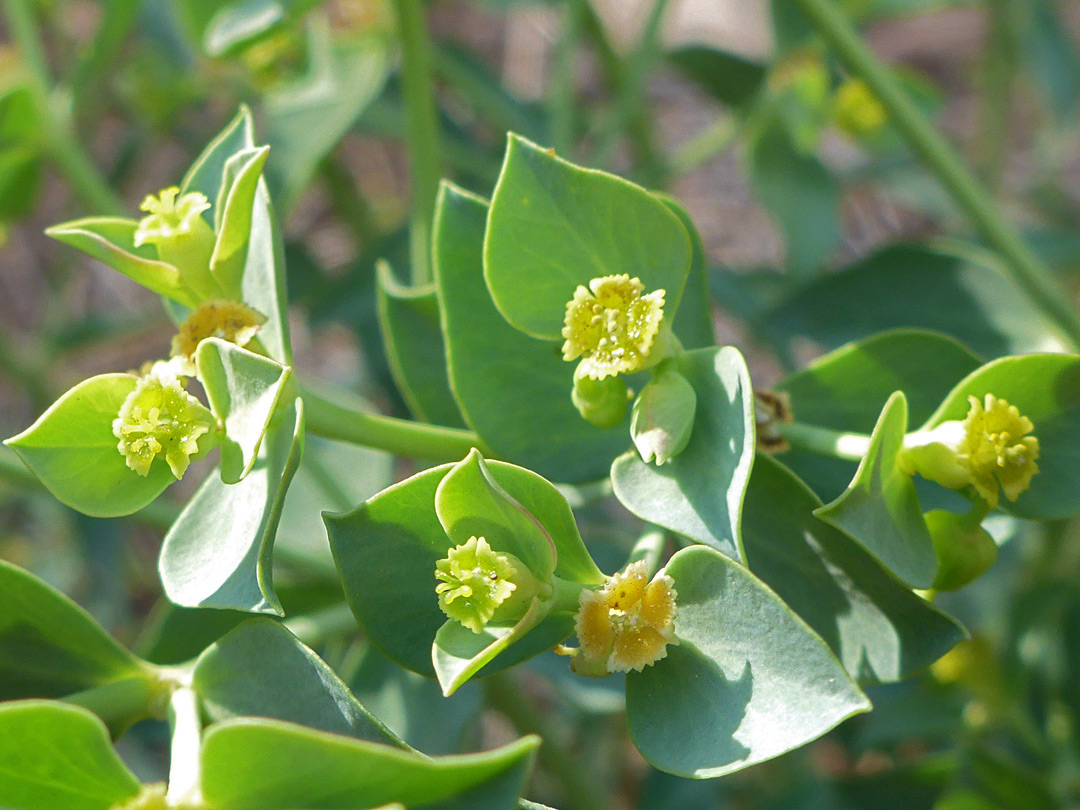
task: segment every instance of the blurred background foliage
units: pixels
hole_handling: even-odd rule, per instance
[[[392,380],[376,319],[376,261],[409,266],[409,220],[443,175],[486,197],[496,179],[507,130],[516,131],[580,163],[614,171],[672,194],[686,205],[704,238],[718,335],[747,353],[756,386],[766,387],[828,349],[897,325],[946,331],[983,356],[1064,347],[1051,325],[1011,285],[937,182],[909,151],[867,88],[843,73],[790,0],[433,0],[107,0],[1,0],[0,51],[0,431],[11,436],[65,389],[91,373],[127,369],[166,352],[171,333],[156,297],[42,236],[46,226],[78,215],[134,212],[143,195],[171,184],[242,103],[250,104],[270,153],[268,179],[285,230],[294,340],[300,376],[347,387],[385,413],[408,415]],[[801,750],[723,780],[696,784],[650,770],[624,737],[621,686],[576,679],[549,657],[444,701],[432,684],[398,669],[351,635],[351,616],[321,650],[368,707],[429,754],[477,749],[531,730],[546,735],[532,794],[563,808],[806,810],[1037,810],[1080,806],[1080,521],[1033,525],[1000,516],[993,527],[1002,552],[990,574],[942,602],[970,628],[973,638],[914,680],[869,690],[876,709]],[[920,108],[950,137],[1071,293],[1080,285],[1080,3],[1061,0],[846,0],[842,5]],[[76,515],[48,496],[6,451],[0,458],[0,555],[67,591],[130,647],[161,664],[185,661],[240,620],[239,613],[174,609],[162,600],[155,563],[162,533],[199,475],[130,520],[99,520]],[[318,512],[350,506],[413,468],[380,454],[313,440],[282,522],[276,579],[293,630],[303,639],[306,617],[341,601]],[[145,779],[161,778],[167,740],[161,727],[149,723],[121,741],[122,752]],[[425,39],[409,26],[426,19],[434,93],[419,102],[401,73],[402,51]],[[437,106],[436,146],[410,174],[406,124],[413,102]],[[630,519],[589,508],[580,511],[583,532],[599,560],[613,544],[610,522]]]

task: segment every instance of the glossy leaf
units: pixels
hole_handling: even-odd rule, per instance
[[[228,633],[199,656],[193,674],[193,685],[211,722],[242,716],[263,717],[296,723],[319,730],[402,747],[401,741],[360,704],[329,666],[278,622],[267,618],[250,618]]]
[[[688,234],[676,215],[649,192],[625,180],[603,172],[577,167],[517,135],[510,135],[502,171],[492,199],[484,250],[484,274],[497,308],[514,327],[537,338],[559,340],[567,305],[577,288],[595,278],[623,273],[640,278],[647,292],[665,289],[665,317],[672,318],[676,314],[692,257]]]
[[[386,656],[410,670],[433,677],[432,643],[447,618],[440,609],[435,591],[435,564],[454,543],[447,536],[435,511],[436,488],[454,465],[444,465],[423,472],[381,492],[347,515],[326,515],[327,530],[349,603],[368,639]],[[487,461],[493,479],[538,520],[555,544],[557,552],[556,577],[593,585],[605,581],[582,543],[565,497],[533,472],[503,462]],[[524,650],[534,654],[571,634],[572,624],[553,624],[551,617],[492,664],[491,672],[513,661],[515,651]],[[530,639],[535,634],[544,646],[534,646]]]
[[[214,209],[216,240],[210,263],[210,271],[228,297],[233,298],[239,294],[244,264],[244,250],[247,246],[250,233],[254,203],[259,181],[269,153],[269,146],[244,149],[232,156],[225,164],[223,181]]]
[[[1002,358],[980,368],[958,383],[927,422],[927,428],[945,421],[964,419],[969,409],[968,396],[982,399],[988,392],[1006,400],[1034,423],[1034,434],[1039,440],[1039,471],[1032,480],[1030,488],[1013,503],[1002,497],[998,507],[1017,516],[1035,519],[1065,518],[1080,509],[1080,479],[1076,474],[1076,460],[1080,455],[1080,357],[1074,355],[1037,354]]]
[[[141,785],[113,749],[107,728],[95,715],[82,708],[43,701],[21,701],[0,705],[0,799],[4,807],[19,810],[106,810],[134,798],[139,792]]]
[[[227,485],[216,475],[210,475],[193,497],[165,537],[159,561],[159,570],[166,594],[175,604],[191,607],[215,607],[270,613],[282,613],[273,591],[271,563],[274,537],[288,486],[300,460],[304,441],[302,401],[298,399],[279,416],[280,421],[271,427],[250,473],[239,484]]]
[[[753,461],[755,440],[751,384],[744,360],[735,348],[727,347],[690,351],[677,361],[676,368],[690,383],[697,395],[697,406],[688,447],[669,463],[659,467],[642,461],[636,450],[629,451],[614,462],[611,472],[615,495],[631,512],[643,519],[715,548],[741,560],[740,517],[742,501]]]
[[[613,459],[629,445],[624,428],[600,430],[584,420],[570,401],[575,364],[564,362],[555,346],[531,338],[509,325],[496,308],[483,278],[483,245],[488,206],[483,200],[444,182],[439,196],[434,231],[434,265],[446,347],[450,383],[465,420],[500,457],[521,464],[555,481],[583,482],[605,477]]]
[[[636,747],[657,769],[692,778],[714,778],[771,758],[815,739],[848,717],[869,710],[870,703],[850,678],[822,640],[771,591],[744,567],[715,550],[698,546],[679,551],[664,569],[674,579],[678,608],[675,629],[680,644],[669,646],[666,657],[639,672],[627,673],[627,725]]]
[[[916,425],[927,419],[957,382],[982,364],[980,359],[954,339],[943,334],[921,330],[891,330],[838,348],[784,379],[776,388],[790,395],[792,413],[797,422],[844,431],[871,432],[886,401],[897,390],[903,391],[908,402],[910,423]],[[780,459],[825,499],[830,501],[842,492],[854,474],[856,464],[793,449]]]
[[[156,259],[156,253],[153,247],[135,248],[134,235],[138,224],[136,220],[114,217],[82,218],[46,229],[48,235],[115,269],[150,290],[186,307],[195,307],[198,303],[197,297],[183,282],[177,269],[171,265]]]
[[[233,720],[212,727],[205,735],[202,762],[202,790],[205,800],[218,810],[309,810],[349,807],[374,807],[394,801],[418,809],[474,808],[478,810],[510,810],[523,788],[540,739],[531,736],[491,752],[436,758],[270,720]]]
[[[853,539],[810,514],[822,503],[794,474],[768,456],[756,459],[744,506],[743,540],[749,568],[768,585],[823,638],[843,664],[851,677],[861,683],[888,682],[904,679],[934,662],[965,637],[965,631],[951,618],[901,584]]]
[[[908,425],[907,404],[903,392],[896,392],[885,405],[870,440],[869,448],[848,488],[834,501],[816,510],[814,514],[853,537],[903,581],[914,587],[929,588],[936,574],[937,560],[911,475],[899,468],[898,457]]]
[[[51,698],[60,697],[105,684],[144,674],[145,670],[138,659],[121,646],[84,610],[66,596],[22,569],[0,560],[0,700],[34,697]]]
[[[137,377],[127,374],[104,374],[87,379],[64,394],[29,428],[5,442],[61,502],[85,514],[97,517],[112,517],[130,514],[142,508],[158,497],[176,479],[164,459],[156,459],[145,477],[128,467],[112,428],[124,400],[136,387]],[[209,440],[200,440],[203,449],[209,446]]]
[[[236,483],[249,473],[256,462],[258,452],[281,397],[291,380],[291,370],[272,360],[217,338],[209,338],[201,342],[196,353],[197,368],[213,413],[225,426],[225,435],[221,444],[221,478],[227,484]]]
[[[437,293],[434,285],[417,288],[404,287],[397,282],[388,264],[380,263],[377,267],[376,289],[378,318],[388,361],[396,384],[412,413],[420,420],[453,427],[465,426],[450,389]]]

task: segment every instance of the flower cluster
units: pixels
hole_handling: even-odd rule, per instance
[[[162,190],[157,197],[148,194],[139,209],[149,214],[140,221],[134,236],[134,245],[138,247],[147,244],[160,245],[165,242],[180,237],[198,234],[209,227],[201,214],[212,206],[203,193],[191,192],[181,196],[179,187],[174,186]]]
[[[662,572],[649,581],[647,564],[637,560],[615,575],[600,590],[582,590],[580,597],[580,608],[575,617],[575,628],[580,644],[572,663],[574,671],[584,675],[601,676],[617,672],[638,671],[666,657],[668,644],[678,644],[674,631],[677,596],[672,579]]]
[[[216,428],[216,422],[211,412],[185,390],[179,378],[153,370],[139,380],[135,388],[125,399],[113,424],[113,433],[119,441],[118,450],[125,458],[129,468],[143,476],[148,475],[152,464],[158,456],[163,456],[177,480],[183,477],[193,456],[199,452],[199,439]]]
[[[213,337],[222,339],[242,347],[249,343],[266,320],[262,315],[242,303],[222,300],[211,300],[203,303],[182,323],[171,344],[171,357],[181,359],[185,374],[195,374],[194,355],[202,340]]]
[[[447,557],[436,562],[435,578],[440,581],[436,588],[440,608],[449,617],[476,633],[480,633],[495,616],[497,611],[519,588],[522,578],[534,579],[522,562],[512,555],[494,550],[484,537],[471,537],[466,543],[450,549]]]

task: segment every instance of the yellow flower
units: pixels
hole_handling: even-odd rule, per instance
[[[436,588],[440,608],[448,617],[457,621],[475,633],[480,633],[492,619],[496,611],[517,589],[515,579],[525,567],[511,555],[494,551],[484,537],[472,537],[464,544],[450,549],[447,557],[436,562],[435,576],[439,583]]]
[[[969,397],[970,408],[965,419],[945,422],[931,430],[912,434],[905,439],[902,459],[909,471],[915,472],[946,487],[958,489],[971,484],[991,508],[997,507],[1000,489],[1010,501],[1014,501],[1030,486],[1032,478],[1038,471],[1039,443],[1037,437],[1030,435],[1034,428],[1033,423],[1005,400],[986,393],[982,401],[973,396]]]
[[[177,480],[183,477],[193,455],[199,453],[198,440],[216,427],[212,413],[185,390],[179,380],[153,372],[139,379],[135,389],[125,399],[113,424],[113,433],[119,439],[118,450],[125,456],[128,467],[143,476],[147,476],[155,458],[162,454]]]
[[[178,333],[172,340],[171,357],[183,359],[185,373],[194,374],[193,358],[199,344],[206,338],[217,337],[243,347],[251,340],[265,321],[264,317],[242,303],[220,300],[211,300],[202,304],[180,325]]]
[[[134,236],[134,245],[138,247],[144,244],[160,245],[163,241],[171,240],[178,236],[193,235],[209,227],[200,214],[212,206],[205,196],[198,192],[191,192],[182,196],[178,187],[173,186],[162,190],[158,196],[147,195],[139,209],[149,214],[140,221]]]
[[[668,644],[678,644],[674,634],[677,596],[672,578],[661,572],[649,582],[647,564],[639,560],[615,575],[600,589],[581,591],[579,612],[575,615],[575,628],[581,647],[574,661],[574,669],[582,674],[605,674],[634,670],[639,671],[666,656]]]
[[[867,85],[861,80],[849,78],[842,83],[836,92],[833,104],[833,118],[838,128],[854,137],[872,136],[880,131],[888,121],[888,113]]]
[[[630,373],[642,368],[658,333],[663,315],[665,290],[657,290],[643,296],[644,287],[640,280],[622,274],[593,279],[587,288],[579,285],[567,306],[562,336],[566,339],[562,348],[564,360],[571,361],[581,356],[580,372],[594,379],[600,379],[621,373]]]

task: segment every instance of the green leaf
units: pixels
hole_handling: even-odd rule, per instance
[[[203,46],[206,54],[212,57],[220,57],[237,53],[276,31],[315,4],[312,0],[238,0],[223,5],[210,19],[203,33]]]
[[[929,588],[935,577],[938,563],[911,475],[899,468],[898,457],[907,430],[908,418],[907,402],[903,392],[897,391],[887,402],[872,433],[868,450],[848,488],[836,500],[814,511],[819,518],[849,534],[902,580],[913,587]]]
[[[803,285],[756,318],[756,325],[780,344],[790,347],[795,340],[810,340],[829,350],[887,329],[915,327],[935,330],[956,338],[982,356],[992,357],[1013,353],[1063,349],[1067,345],[1050,322],[985,255],[963,245],[933,247],[894,244],[847,267]]]
[[[145,477],[130,469],[111,428],[126,397],[136,388],[137,377],[126,374],[104,374],[85,380],[67,392],[22,433],[5,441],[58,500],[85,514],[97,517],[112,517],[130,514],[142,508],[158,497],[176,479],[163,459],[156,459]]]
[[[668,58],[674,65],[698,83],[707,92],[725,105],[737,108],[743,107],[754,98],[766,77],[766,66],[730,52],[703,45],[692,45],[679,48],[669,53]]]
[[[783,380],[776,388],[789,394],[795,421],[842,431],[871,432],[886,401],[897,390],[903,391],[908,402],[910,422],[915,425],[927,419],[959,380],[981,365],[981,360],[953,338],[939,333],[921,330],[892,330],[838,348]],[[852,478],[856,464],[796,450],[783,453],[782,460],[820,495],[830,500],[841,493]]]
[[[0,705],[0,801],[11,810],[106,810],[131,799],[139,793],[140,783],[113,750],[107,729],[96,716],[82,708],[43,701],[23,701]]]
[[[631,512],[641,518],[710,546],[741,561],[740,518],[741,506],[754,456],[755,439],[751,385],[745,363],[740,353],[731,347],[690,351],[676,361],[675,367],[696,391],[697,403],[693,429],[686,449],[667,464],[660,467],[642,461],[635,449],[614,461],[611,472],[615,495]]]
[[[965,419],[969,408],[968,397],[973,396],[981,400],[988,392],[1007,401],[1034,422],[1034,434],[1039,440],[1039,471],[1032,480],[1031,488],[1020,495],[1015,504],[1002,497],[999,508],[1020,517],[1043,520],[1067,517],[1080,508],[1080,479],[1076,474],[1076,461],[1080,456],[1080,357],[1075,355],[1035,354],[998,359],[976,370],[957,384],[924,426],[933,427],[945,421]]]
[[[377,266],[376,287],[378,319],[387,357],[395,382],[413,415],[426,422],[454,427],[466,427],[450,389],[437,293],[434,285],[412,288],[399,285],[388,263],[380,262]]]
[[[403,743],[360,704],[329,666],[278,622],[268,618],[258,617],[246,620],[199,655],[193,674],[193,684],[211,721],[216,722],[240,716],[263,717],[296,723],[319,730],[402,747]]]
[[[842,233],[839,220],[840,188],[834,178],[815,156],[802,154],[795,149],[779,122],[770,122],[756,137],[749,152],[749,177],[755,194],[783,231],[786,245],[786,265],[794,276],[805,277],[817,271],[829,254],[839,246]]]
[[[239,295],[244,265],[244,251],[249,239],[256,192],[270,150],[269,146],[246,148],[229,158],[225,165],[222,185],[214,209],[216,241],[210,263],[211,272],[227,296],[231,298]]]
[[[22,569],[0,560],[0,701],[31,697],[55,698],[145,673],[139,660],[115,641],[92,617],[66,596]]]
[[[113,217],[98,217],[75,220],[48,228],[46,234],[57,240],[77,249],[127,276],[137,283],[158,294],[189,308],[197,307],[198,299],[184,284],[177,269],[171,265],[157,260],[154,248],[135,248],[134,235],[138,225],[136,220]]]
[[[446,534],[435,511],[436,489],[454,465],[444,465],[422,472],[383,491],[347,515],[325,515],[327,529],[348,601],[369,641],[393,661],[412,670],[433,678],[432,643],[447,618],[440,609],[435,591],[435,565],[455,543]],[[587,553],[566,500],[552,485],[528,470],[498,461],[486,462],[494,481],[536,518],[555,544],[557,553],[556,577],[584,584],[600,584],[605,578]],[[572,622],[555,626],[551,616],[509,652],[497,658],[489,672],[503,667],[521,650],[535,654],[571,634]],[[552,640],[556,630],[563,635]]]
[[[851,676],[861,683],[888,682],[904,679],[934,662],[965,637],[965,632],[955,621],[902,585],[853,539],[810,514],[822,503],[793,473],[768,456],[757,457],[744,504],[743,541],[750,570],[758,576],[825,640]]]
[[[668,207],[679,219],[689,235],[691,250],[691,263],[679,308],[672,323],[673,332],[679,339],[684,349],[690,349],[710,347],[716,344],[713,322],[712,302],[709,294],[708,277],[708,261],[700,235],[690,215],[679,201],[665,194],[657,192],[653,195]]]
[[[0,219],[8,221],[23,217],[32,209],[38,193],[42,171],[42,161],[38,149],[21,146],[4,147],[0,144]]]
[[[267,141],[272,147],[275,158],[268,167],[268,176],[276,198],[280,200],[284,211],[291,211],[317,171],[320,161],[331,152],[364,111],[381,92],[389,76],[392,60],[388,41],[384,37],[368,36],[343,41],[331,41],[328,26],[315,24],[309,26],[308,55],[309,72],[294,83],[283,85],[266,96]]]
[[[545,618],[550,608],[550,603],[546,604],[534,598],[528,609],[515,623],[489,623],[480,633],[476,633],[454,620],[447,620],[436,634],[432,649],[432,659],[436,675],[445,696],[450,696],[489,663],[513,644],[521,640]]]
[[[488,206],[483,200],[445,182],[438,197],[434,234],[434,266],[447,353],[450,384],[466,421],[500,457],[521,464],[553,480],[577,483],[605,477],[613,459],[627,447],[626,433],[623,429],[599,430],[582,418],[570,399],[575,364],[564,362],[555,346],[531,338],[509,325],[496,308],[483,278],[483,245]]]
[[[244,478],[255,464],[258,452],[283,392],[291,380],[291,370],[272,360],[217,338],[202,340],[196,352],[196,365],[213,413],[224,425],[226,435],[221,442],[221,476],[224,483],[233,484]]]
[[[741,565],[712,549],[698,546],[684,549],[671,558],[665,569],[674,581],[678,607],[675,629],[680,644],[669,646],[666,657],[639,672],[627,673],[627,722],[632,741],[649,762],[663,771],[691,778],[713,778],[771,758],[817,738],[848,717],[869,710],[870,702],[850,679],[823,641],[771,591]]]
[[[284,249],[279,225],[264,181],[260,178],[256,184],[246,254],[241,275],[241,301],[268,318],[259,334],[260,341],[272,358],[286,365],[291,365],[291,350],[286,312],[287,306],[284,278]],[[215,219],[222,215],[216,211],[222,205],[221,190],[231,184],[236,177],[227,165],[234,156],[254,148],[254,126],[249,108],[242,106],[237,116],[208,146],[188,171],[182,185],[182,192],[199,191],[212,201],[217,201],[213,215]]]
[[[302,456],[304,440],[302,401],[297,399],[294,406],[279,411],[278,422],[271,427],[250,473],[237,484],[227,485],[216,475],[209,475],[166,535],[159,560],[159,570],[166,595],[176,604],[189,607],[213,607],[281,614],[281,607],[273,591],[271,566],[274,537],[288,486]]]
[[[567,305],[579,285],[587,285],[592,278],[624,273],[640,279],[647,292],[665,289],[665,316],[670,319],[676,313],[690,267],[691,247],[687,233],[675,213],[646,190],[611,174],[577,167],[521,137],[510,134],[504,165],[492,200],[484,249],[484,273],[496,307],[514,327],[537,338],[560,340]]]
[[[509,810],[519,795],[531,768],[539,738],[529,737],[490,752],[435,758],[369,742],[342,737],[270,720],[233,720],[212,727],[205,735],[202,759],[202,790],[205,800],[217,810],[306,810],[310,808],[373,807],[391,802],[428,810],[471,807],[477,810]]]
[[[485,537],[494,550],[510,553],[522,561],[539,580],[547,580],[556,568],[556,553],[554,542],[535,517],[516,501],[493,479],[491,471],[475,447],[465,459],[453,466],[440,483],[435,494],[435,509],[441,525],[453,545],[464,545],[471,537]]]

